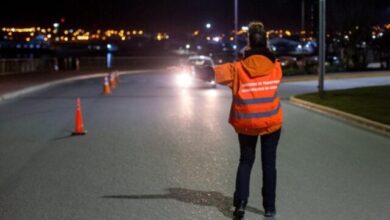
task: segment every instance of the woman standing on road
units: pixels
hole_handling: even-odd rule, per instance
[[[267,47],[267,37],[262,22],[253,22],[249,24],[248,38],[249,44],[245,49],[242,60],[236,62],[223,64],[215,67],[215,74],[217,83],[229,86],[232,90],[233,98],[229,121],[235,129],[238,134],[238,138],[240,147],[240,157],[236,180],[236,185],[234,195],[234,219],[242,219],[244,215],[249,195],[249,188],[251,171],[255,158],[255,151],[258,138],[260,135],[261,145],[261,153],[263,177],[263,182],[262,193],[265,216],[271,217],[276,214],[275,202],[276,192],[276,151],[281,132],[282,122],[282,111],[280,101],[277,94],[282,75],[281,66]]]

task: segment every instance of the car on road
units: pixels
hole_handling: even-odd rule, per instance
[[[190,56],[184,63],[181,68],[181,72],[180,72],[178,77],[179,81],[178,80],[179,84],[183,85],[187,85],[192,84],[197,81],[202,81],[206,83],[212,87],[212,88],[216,88],[215,75],[215,73],[213,67],[215,66],[214,62],[212,58],[208,56],[197,55],[195,56]]]

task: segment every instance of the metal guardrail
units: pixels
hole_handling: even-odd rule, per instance
[[[83,57],[79,58],[79,70],[89,70],[109,68],[116,69],[131,69],[148,68],[146,69],[155,68],[161,68],[169,66],[178,65],[180,57],[174,56],[161,56],[151,57],[115,57],[110,61],[109,57]]]
[[[55,60],[50,58],[49,59],[43,58],[45,59],[0,59],[0,75],[5,75],[17,73],[35,72],[40,71],[49,71],[54,70],[54,66]]]
[[[46,72],[64,70],[99,70],[112,68],[113,69],[125,69],[148,68],[161,68],[176,65],[179,63],[180,58],[176,56],[134,57],[115,57],[107,56],[105,57],[77,57],[55,58],[10,59],[0,59],[0,75],[5,75],[22,73],[33,72]]]

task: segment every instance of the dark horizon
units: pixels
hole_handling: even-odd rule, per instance
[[[0,26],[17,26],[21,27],[38,25],[43,26],[48,26],[64,17],[66,26],[70,27],[95,28],[130,28],[145,29],[151,31],[162,31],[175,32],[192,31],[196,29],[202,29],[207,22],[213,23],[213,30],[222,32],[233,29],[233,0],[229,1],[224,0],[202,1],[178,0],[164,0],[156,2],[149,0],[138,0],[128,1],[124,0],[100,1],[89,0],[81,2],[74,0],[60,0],[51,5],[47,3],[41,4],[34,2],[21,3],[18,1],[8,2],[0,17]],[[301,23],[301,0],[281,0],[270,2],[263,2],[256,0],[240,0],[239,19],[240,26],[246,24],[252,20],[258,20],[263,21],[267,29],[276,29],[285,28],[299,31]],[[364,22],[381,25],[390,22],[390,3],[385,0],[376,0],[372,1],[366,0],[357,2],[350,0],[343,0],[335,3],[328,1],[327,5],[328,27],[342,28],[339,23],[340,17],[350,26]],[[317,8],[316,4],[317,0],[306,0],[306,25],[308,29],[311,25],[311,18],[313,13],[315,19]]]

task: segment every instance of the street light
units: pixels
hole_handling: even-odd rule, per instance
[[[211,24],[209,23],[207,23],[206,26],[207,29],[211,29]]]
[[[238,33],[238,0],[234,0],[234,47],[235,45],[234,51],[234,55],[236,61],[238,57],[237,45],[238,47],[237,31]]]
[[[302,0],[301,5],[301,31],[304,31],[305,29],[305,0]]]
[[[324,89],[324,84],[325,66],[326,46],[326,0],[319,0],[319,83],[318,87],[320,95],[321,96],[323,95]]]

